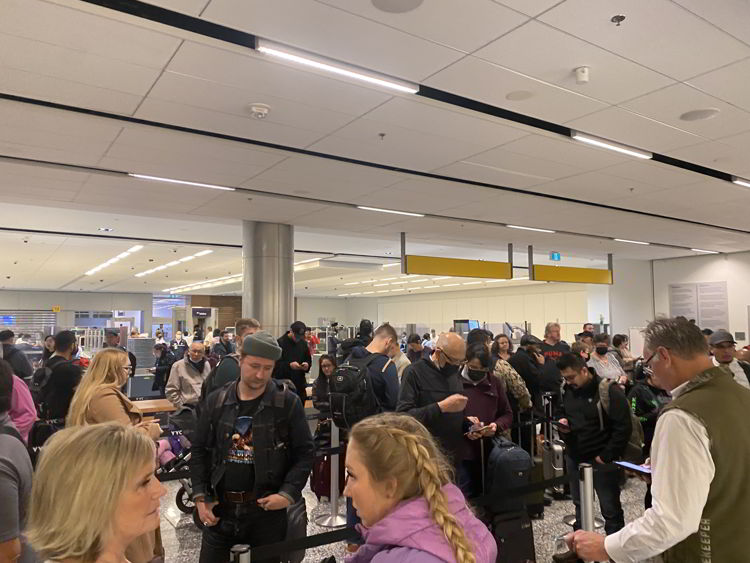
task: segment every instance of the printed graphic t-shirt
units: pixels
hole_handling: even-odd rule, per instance
[[[252,491],[255,483],[255,471],[254,467],[255,455],[253,443],[253,418],[262,400],[262,396],[250,401],[239,401],[238,415],[235,421],[230,447],[226,455],[226,469],[224,477],[224,490],[236,492]]]

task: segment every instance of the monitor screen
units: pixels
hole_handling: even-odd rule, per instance
[[[477,329],[481,328],[480,327],[479,321],[475,320],[469,320],[468,323],[469,330]]]

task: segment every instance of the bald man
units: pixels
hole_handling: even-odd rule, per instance
[[[407,367],[403,375],[397,408],[397,412],[403,412],[411,415],[424,424],[446,453],[450,454],[454,467],[459,462],[458,453],[462,443],[463,435],[471,424],[465,417],[464,412],[468,400],[464,393],[460,373],[466,357],[466,343],[458,333],[444,333],[439,336],[435,349],[429,358],[422,359]]]

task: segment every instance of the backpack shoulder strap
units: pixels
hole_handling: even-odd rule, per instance
[[[287,380],[278,380],[276,391],[273,398],[274,421],[274,425],[279,433],[282,442],[287,442],[289,437],[289,423],[288,410],[286,407],[286,401],[288,394],[293,394],[296,398],[297,394],[292,391]]]
[[[219,419],[220,415],[221,409],[225,401],[230,388],[232,384],[227,384],[219,389],[217,393],[217,398],[215,403],[211,412],[212,422],[212,427],[215,429]]]
[[[5,426],[0,426],[0,435],[9,435],[14,437],[18,439],[25,447],[26,445],[22,437],[18,431],[14,427],[7,425],[3,425]]]
[[[610,389],[613,382],[603,377],[598,386],[598,393],[597,408],[599,416],[600,426],[600,430],[604,430],[604,418],[605,412],[608,416],[610,405]]]

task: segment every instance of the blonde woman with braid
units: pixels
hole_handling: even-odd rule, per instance
[[[496,542],[484,524],[471,512],[461,491],[452,482],[452,472],[444,456],[425,427],[411,416],[392,413],[385,413],[365,419],[352,428],[346,456],[347,482],[344,494],[351,499],[362,521],[360,531],[365,541],[358,551],[345,560],[349,563],[494,563],[497,555]]]

